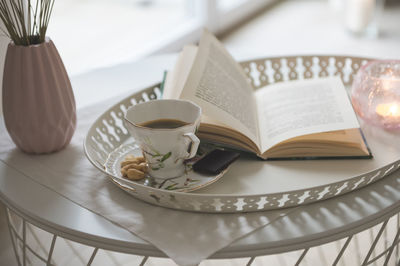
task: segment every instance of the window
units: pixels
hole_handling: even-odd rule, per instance
[[[179,51],[185,44],[195,42],[199,39],[203,26],[207,27],[214,32],[222,32],[263,7],[278,0],[129,0],[56,0],[47,35],[55,42],[70,75],[87,71],[91,69],[133,60],[156,53]]]

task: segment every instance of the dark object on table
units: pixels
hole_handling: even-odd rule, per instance
[[[232,163],[241,155],[237,152],[215,149],[206,155],[198,161],[193,165],[193,170],[200,173],[205,174],[214,175],[218,174],[228,167]]]

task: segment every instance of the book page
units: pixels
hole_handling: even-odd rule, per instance
[[[247,81],[247,77],[240,66],[230,55],[214,36],[205,30],[202,36],[195,61],[183,90],[180,98],[190,100],[198,104],[202,109],[203,114],[216,120],[234,129],[247,136],[255,143],[259,146],[259,143],[256,106],[253,91],[250,85]]]
[[[195,57],[197,53],[197,46],[191,45],[186,45],[182,51],[179,55],[174,67],[174,71],[168,72],[166,80],[164,86],[163,95],[163,99],[179,99],[180,96],[185,83],[187,79],[194,61]]]
[[[257,91],[255,95],[257,103],[262,151],[264,152],[273,146],[285,140],[304,135],[316,133],[355,128],[359,127],[357,119],[343,84],[338,76],[331,78],[325,78],[285,82],[267,86]]]

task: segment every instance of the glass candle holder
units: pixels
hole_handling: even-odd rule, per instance
[[[400,60],[374,60],[361,67],[355,78],[352,87],[351,97],[354,109],[360,117],[369,123],[380,126],[386,129],[400,129]]]

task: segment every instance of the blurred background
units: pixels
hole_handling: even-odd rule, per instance
[[[233,55],[240,58],[281,55],[329,53],[398,58],[400,54],[398,47],[400,43],[400,8],[398,0],[305,0],[111,0],[56,0],[55,6],[48,33],[58,48],[70,75],[75,75],[93,69],[139,59],[150,55],[180,51],[183,45],[198,41],[203,27],[209,28],[224,42]]]
[[[140,59],[155,54],[177,52],[186,44],[198,42],[203,27],[209,28],[222,40],[233,55],[238,58],[282,55],[327,53],[399,58],[400,50],[396,48],[400,43],[400,0],[394,0],[177,0],[56,0],[48,31],[48,35],[55,43],[70,75],[76,75],[94,69]],[[1,72],[8,39],[3,36],[0,39],[0,74]]]
[[[277,0],[274,0],[178,0],[57,0],[48,34],[53,39],[72,73],[77,73],[96,67],[119,63],[123,61],[131,61],[153,54],[179,51],[186,44],[196,42],[200,36],[202,27],[206,27],[216,33],[225,32]]]

